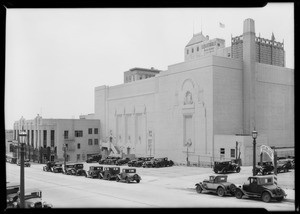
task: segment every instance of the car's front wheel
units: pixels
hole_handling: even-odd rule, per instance
[[[225,192],[224,188],[220,187],[217,189],[217,194],[222,197],[224,196]]]
[[[239,166],[236,170],[237,173],[239,173],[241,169],[240,168]]]
[[[267,203],[270,202],[271,198],[270,194],[268,192],[264,192],[262,195],[262,200]]]
[[[238,199],[241,199],[243,195],[243,194],[241,190],[237,189],[235,193],[235,197]]]
[[[202,193],[202,189],[203,190],[201,186],[199,185],[197,185],[196,188],[197,193]]]
[[[117,175],[116,180],[118,183],[120,180],[120,179]]]
[[[138,183],[140,183],[140,180],[138,179],[135,181]]]

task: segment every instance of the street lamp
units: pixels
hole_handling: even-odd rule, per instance
[[[188,153],[189,155],[188,149],[192,144],[192,142],[190,138],[189,138],[185,144],[184,144],[187,148],[187,155],[186,159],[187,163],[187,166],[189,166]]]
[[[255,131],[255,127],[253,131],[252,130],[253,145],[253,176],[257,175],[256,174],[255,170],[256,164],[256,142],[257,134],[258,134],[256,130]]]
[[[21,157],[20,174],[20,208],[24,208],[24,192],[25,188],[24,177],[24,150],[25,140],[27,135],[26,131],[22,130],[19,134],[19,142],[21,145]],[[22,142],[21,140],[22,138]]]

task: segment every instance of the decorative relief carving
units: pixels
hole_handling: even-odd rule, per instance
[[[186,91],[184,101],[184,105],[186,105],[193,104],[192,93],[190,91]]]

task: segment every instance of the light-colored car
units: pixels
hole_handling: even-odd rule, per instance
[[[40,189],[34,188],[29,188],[31,189],[26,189],[24,195],[24,208],[52,208],[52,204],[47,203],[42,201],[42,192]],[[20,198],[19,196],[16,202],[14,202],[14,207],[16,208],[20,208]]]

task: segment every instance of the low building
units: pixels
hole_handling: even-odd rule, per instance
[[[128,71],[124,72],[124,83],[126,83],[140,80],[150,78],[155,76],[161,72],[161,70],[154,69],[152,66],[151,69],[144,68],[140,68],[136,67],[134,68],[133,68]]]
[[[69,161],[75,162],[85,161],[90,154],[100,154],[100,121],[97,119],[45,119],[38,115],[32,120],[25,120],[23,117],[14,123],[13,137],[16,147],[19,140],[19,133],[21,130],[25,130],[27,134],[25,142],[25,158],[42,163],[46,161],[64,161],[64,145],[66,148],[66,160]]]

